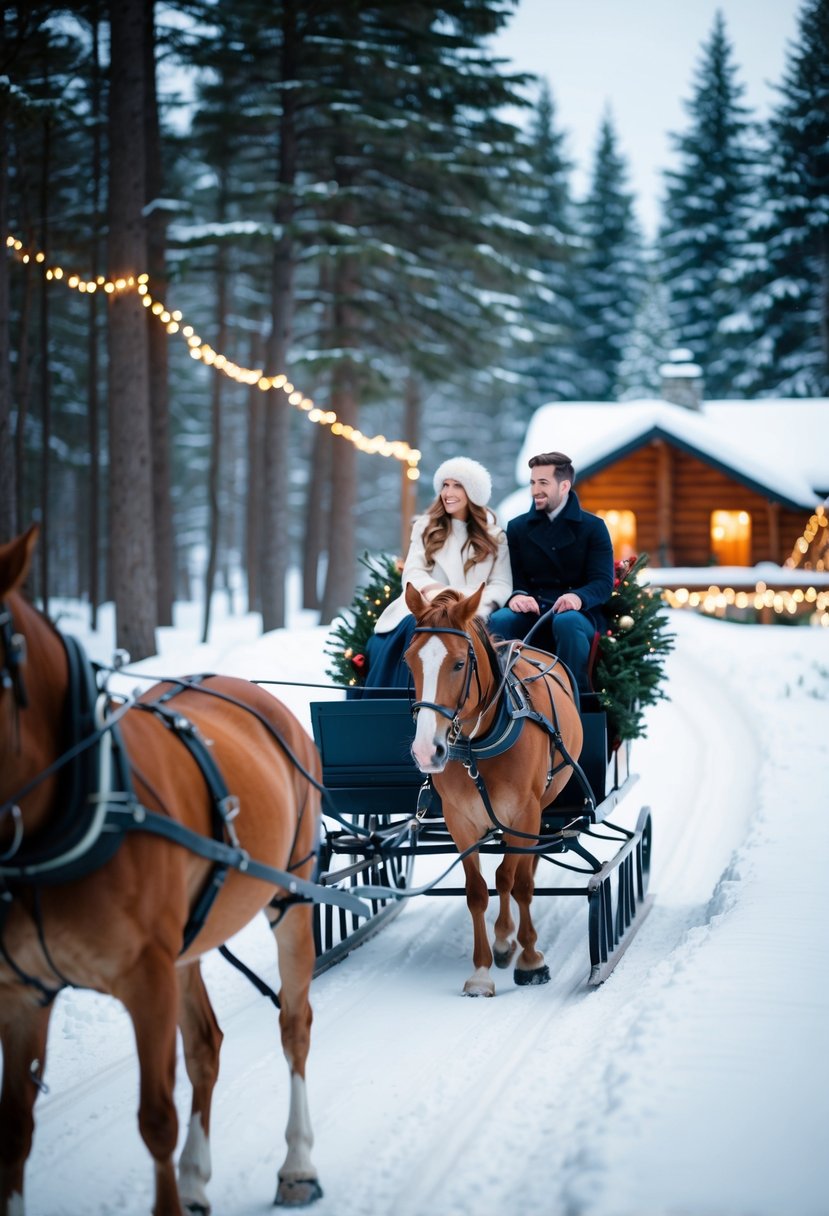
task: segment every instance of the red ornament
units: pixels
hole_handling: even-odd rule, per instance
[[[356,670],[360,671],[366,666],[366,658],[364,654],[358,653],[353,656],[351,660],[352,664]]]

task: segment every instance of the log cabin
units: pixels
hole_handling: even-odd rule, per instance
[[[603,515],[611,531],[617,556],[647,550],[654,565],[668,567],[752,566],[768,562],[785,567],[815,514],[824,512],[829,489],[829,399],[776,399],[704,401],[687,392],[691,376],[678,377],[685,392],[674,396],[670,376],[663,376],[663,398],[623,402],[569,402],[544,405],[533,416],[517,462],[517,475],[523,487],[528,483],[527,459],[537,452],[556,449],[570,455],[577,471],[577,492],[584,508]],[[519,489],[502,504],[499,514],[505,520],[530,505],[526,490]]]
[[[663,587],[709,587],[721,573],[732,586],[753,587],[763,574],[770,585],[795,587],[805,579],[829,593],[829,399],[702,400],[700,369],[686,358],[664,365],[661,398],[621,402],[569,402],[544,405],[533,415],[517,461],[516,474],[521,487],[498,506],[502,522],[529,508],[527,459],[537,453],[556,449],[569,454],[576,468],[576,489],[583,507],[604,517],[612,535],[616,558],[646,551]]]

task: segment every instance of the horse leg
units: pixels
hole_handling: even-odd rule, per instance
[[[487,884],[481,873],[477,855],[473,854],[463,859],[463,863],[466,879],[466,898],[473,924],[473,961],[475,969],[470,977],[465,982],[463,990],[465,995],[490,997],[495,995],[495,985],[489,970],[494,960],[489,942],[485,919],[489,896]]]
[[[44,1064],[48,1026],[52,1005],[33,1007],[28,996],[13,997],[7,1001],[0,1019],[0,1041],[3,1057],[3,1081],[0,1096],[0,1216],[24,1216],[23,1190],[25,1164],[31,1150],[34,1128],[33,1108],[38,1091],[34,1078],[42,1076]]]
[[[193,1089],[190,1117],[186,1139],[179,1160],[178,1172],[180,1201],[187,1211],[206,1215],[210,1210],[206,1187],[211,1175],[211,1159],[209,1142],[211,1101],[219,1070],[219,1055],[223,1037],[210,1002],[198,961],[177,972],[179,984],[179,1024],[181,1029],[186,1070]]]
[[[155,1198],[152,1216],[184,1216],[175,1177],[174,1158],[178,1129],[178,1120],[173,1098],[175,1067],[177,1004],[177,983],[173,961],[162,949],[149,944],[133,967],[113,985],[113,994],[122,1001],[132,1020],[140,1068],[139,1131],[155,1163]]]
[[[514,938],[515,928],[511,906],[511,896],[515,878],[516,856],[507,854],[496,870],[495,883],[500,898],[500,911],[495,923],[493,952],[495,965],[502,969],[508,967],[517,949],[517,944]]]
[[[308,996],[315,962],[312,925],[312,906],[300,904],[289,909],[275,927],[281,981],[279,1018],[282,1046],[289,1068],[291,1085],[288,1121],[285,1134],[288,1147],[286,1158],[279,1171],[275,1204],[288,1206],[304,1206],[317,1200],[323,1194],[311,1156],[313,1137],[306,1091],[305,1070],[310,1044],[312,1012]]]
[[[517,862],[513,895],[519,907],[519,924],[517,937],[522,950],[516,963],[514,974],[515,983],[519,985],[537,985],[549,982],[550,974],[542,953],[536,950],[537,934],[531,916],[530,908],[534,887],[534,872],[536,859],[531,856],[521,856]]]

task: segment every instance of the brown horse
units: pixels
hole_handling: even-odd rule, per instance
[[[41,1086],[52,997],[67,984],[117,996],[132,1017],[140,1067],[139,1128],[155,1165],[155,1216],[182,1216],[184,1210],[209,1212],[204,1186],[210,1176],[210,1111],[222,1037],[200,973],[199,956],[226,941],[273,901],[279,886],[230,867],[220,874],[214,863],[176,842],[142,830],[126,832],[98,869],[56,885],[25,874],[9,878],[15,859],[25,857],[27,847],[50,841],[50,830],[60,822],[68,783],[68,765],[51,770],[66,751],[71,724],[69,642],[17,592],[26,576],[37,534],[34,529],[0,548],[0,1037],[4,1059],[0,1104],[0,1214],[23,1216],[24,1169],[33,1138],[35,1096]],[[118,725],[131,776],[135,813],[182,825],[210,844],[224,832],[250,858],[295,874],[300,884],[311,875],[319,831],[319,796],[287,752],[318,780],[320,763],[312,742],[285,706],[246,680],[204,677],[204,690],[169,682],[124,705]],[[311,904],[301,903],[270,914],[279,951],[281,1039],[290,1070],[290,1107],[286,1135],[288,1152],[279,1176],[276,1203],[304,1204],[322,1194],[310,1153],[313,1141],[304,1080],[312,1017],[308,994],[315,960]],[[203,771],[180,739],[182,729],[200,737],[234,798],[221,831],[214,831],[216,807]],[[189,1128],[176,1176],[177,1115],[173,1100],[177,1023],[181,1028],[186,1067],[193,1091]],[[206,913],[193,941],[181,950],[199,903]],[[210,905],[211,883],[220,889]]]
[[[503,713],[505,679],[482,623],[476,616],[484,586],[466,598],[454,590],[443,591],[430,603],[410,584],[404,594],[418,625],[405,657],[414,678],[416,728],[411,754],[422,772],[434,775],[434,786],[442,799],[445,823],[460,853],[470,849],[494,826],[502,827],[505,846],[528,849],[538,842],[542,809],[551,803],[572,774],[568,759],[577,760],[582,747],[582,725],[569,675],[550,655],[525,648],[510,665],[525,713],[520,731],[518,717],[508,729]],[[507,968],[516,951],[510,896],[519,907],[518,943],[522,947],[513,971],[516,984],[546,983],[550,977],[542,954],[536,948],[537,935],[530,913],[537,857],[531,853],[506,853],[494,877],[501,904],[494,935],[494,963]],[[477,852],[464,856],[467,901],[474,925],[473,972],[463,985],[466,995],[494,996],[496,989],[489,970],[493,962],[485,921],[489,889],[480,869]],[[487,743],[493,732],[501,737],[515,726],[515,736],[505,751]],[[558,742],[539,718],[545,718],[560,735]]]

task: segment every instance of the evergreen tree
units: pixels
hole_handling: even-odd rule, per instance
[[[620,401],[661,396],[661,367],[666,360],[669,351],[676,346],[676,340],[668,319],[668,289],[658,274],[655,264],[651,261],[641,303],[636,315],[626,351],[619,365],[618,378],[618,393]]]
[[[575,254],[581,244],[578,236],[576,208],[569,189],[572,164],[566,153],[566,133],[557,127],[555,102],[546,82],[542,86],[529,131],[527,155],[532,179],[523,193],[517,216],[537,234],[540,246],[534,289],[523,312],[523,322],[533,330],[534,352],[519,362],[516,369],[528,386],[520,395],[521,424],[525,427],[527,415],[540,405],[551,400],[572,400],[578,397],[581,368],[576,336],[580,328],[579,300],[580,286],[575,264]]]
[[[751,244],[738,279],[744,297],[740,309],[723,323],[733,342],[740,341],[745,353],[734,381],[743,391],[775,396],[829,396],[829,0],[806,0],[799,18],[798,40],[790,48],[777,106],[768,125],[764,198],[750,229]]]
[[[4,447],[4,457],[14,456],[16,482],[15,529],[23,528],[36,511],[42,523],[32,585],[45,598],[59,588],[76,593],[82,536],[78,524],[86,514],[87,436],[79,403],[84,401],[87,364],[88,301],[45,279],[45,266],[59,264],[68,272],[87,269],[90,226],[88,175],[77,170],[90,164],[90,111],[85,78],[87,47],[83,31],[67,5],[32,3],[6,6],[3,16],[3,78],[0,85],[8,191],[3,242],[9,231],[23,243],[19,256],[4,268],[9,280],[9,343],[11,356],[5,409],[11,445]],[[34,249],[42,252],[47,260],[39,265],[32,257]]]
[[[721,321],[735,310],[736,294],[731,272],[742,253],[749,210],[755,200],[756,174],[750,134],[749,111],[739,103],[745,88],[736,82],[736,69],[722,14],[718,10],[709,40],[703,47],[690,99],[684,105],[691,121],[685,132],[672,136],[679,158],[678,168],[665,174],[668,186],[659,241],[662,275],[670,290],[669,321],[681,345],[689,347],[704,370],[707,397],[722,397],[732,392],[727,355],[728,337],[720,328]]]
[[[648,554],[641,554],[617,562],[615,567],[614,590],[605,608],[610,627],[600,639],[594,681],[599,699],[608,716],[608,732],[611,740],[633,739],[644,734],[644,709],[667,696],[664,687],[666,655],[673,649],[675,637],[670,630],[668,612],[658,589],[639,582],[638,576],[648,563]]]
[[[633,196],[627,188],[628,166],[620,150],[609,112],[602,120],[596,149],[590,190],[581,207],[582,232],[586,247],[580,265],[581,285],[581,307],[584,319],[579,348],[584,368],[579,396],[584,399],[611,400],[615,396],[620,367],[626,351],[642,295],[643,267],[643,248],[641,234],[634,214]]]

